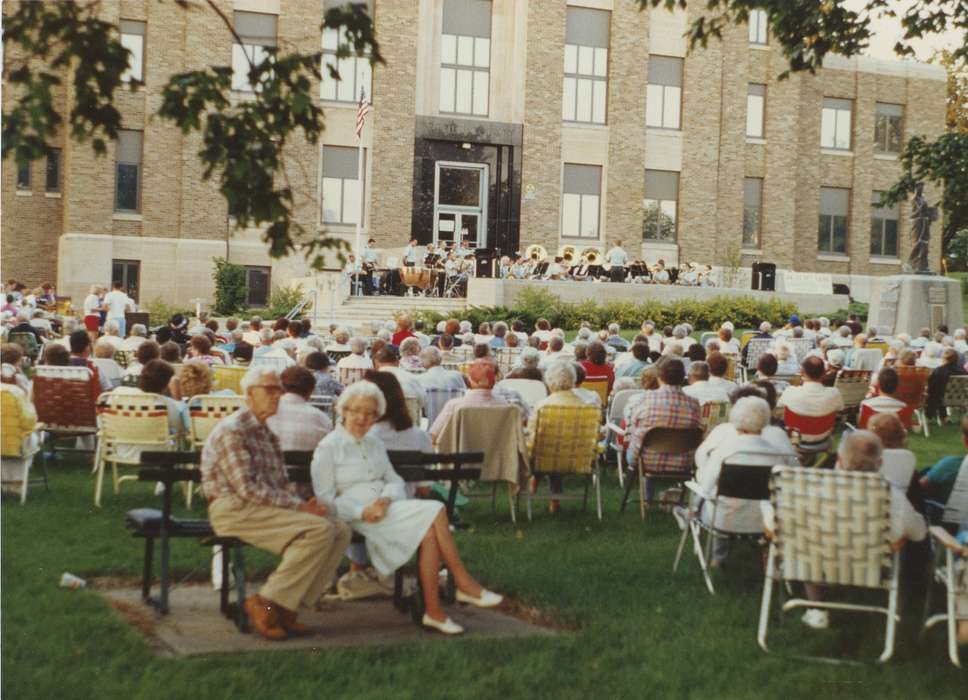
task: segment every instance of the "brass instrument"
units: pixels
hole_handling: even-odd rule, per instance
[[[567,245],[560,248],[556,257],[561,258],[561,261],[564,266],[569,267],[573,265],[578,258],[578,250],[573,246]]]
[[[601,265],[602,259],[602,253],[597,247],[588,247],[582,250],[581,256],[583,263],[590,266],[597,265]]]
[[[547,250],[539,244],[532,244],[524,251],[524,257],[534,263],[542,262],[547,259],[548,255]]]

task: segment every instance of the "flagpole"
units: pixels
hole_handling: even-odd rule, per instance
[[[366,207],[366,182],[364,168],[364,153],[362,136],[365,128],[365,118],[369,110],[366,101],[365,91],[361,85],[359,106],[357,116],[358,158],[358,174],[360,185],[360,208],[355,235],[355,253],[359,262],[362,254],[362,227],[364,222]]]

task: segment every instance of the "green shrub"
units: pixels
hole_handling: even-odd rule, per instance
[[[215,268],[213,272],[213,278],[215,285],[215,302],[212,310],[217,315],[233,315],[244,308],[248,290],[246,283],[246,275],[244,266],[229,263],[223,258],[214,258]]]
[[[275,287],[272,291],[269,300],[268,308],[265,312],[265,318],[277,319],[285,317],[294,307],[298,306],[305,295],[301,286],[295,287]],[[301,318],[310,307],[307,305],[295,318]]]
[[[160,297],[156,297],[150,301],[141,305],[140,310],[149,314],[149,324],[156,327],[167,323],[171,317],[179,313],[183,314],[187,317],[194,315],[194,309],[187,306],[170,305],[165,300]]]

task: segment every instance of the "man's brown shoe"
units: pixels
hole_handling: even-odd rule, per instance
[[[313,631],[311,627],[297,622],[297,612],[279,606],[275,606],[278,616],[279,623],[286,632],[297,635],[303,635],[311,633]]]
[[[258,595],[252,595],[244,603],[243,608],[254,628],[263,638],[273,641],[280,641],[287,638],[287,632],[279,623],[278,608],[273,602]]]

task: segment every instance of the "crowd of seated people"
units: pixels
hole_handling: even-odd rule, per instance
[[[197,396],[232,393],[217,383],[219,368],[244,367],[243,394],[249,405],[264,403],[262,423],[284,449],[317,450],[314,472],[315,509],[303,510],[306,517],[339,516],[380,541],[384,530],[367,526],[391,517],[398,500],[427,493],[426,486],[401,490],[381,459],[380,491],[355,492],[320,450],[324,444],[366,461],[358,442],[367,434],[381,450],[431,451],[461,406],[518,406],[522,425],[533,427],[543,407],[592,405],[602,409],[602,425],[611,397],[629,389],[637,390],[624,406],[624,456],[629,463],[653,473],[698,468],[697,479],[712,490],[723,462],[752,453],[768,454],[775,463],[798,463],[806,446],[826,444],[836,436],[818,420],[843,413],[844,401],[836,382],[846,371],[870,372],[869,394],[850,421],[860,418],[858,437],[843,441],[835,463],[842,469],[883,469],[884,476],[910,461],[904,440],[913,421],[908,383],[919,377],[926,395],[925,418],[946,422],[945,387],[952,378],[966,373],[966,329],[928,331],[913,340],[901,334],[884,341],[854,320],[834,327],[827,319],[791,319],[779,330],[766,323],[743,338],[729,321],[702,339],[687,322],[664,326],[648,319],[631,339],[615,323],[599,330],[585,322],[572,335],[539,318],[530,329],[521,320],[474,324],[454,317],[431,326],[406,318],[355,330],[335,325],[315,333],[308,321],[194,318],[176,317],[153,331],[138,323],[125,330],[111,321],[93,331],[70,318],[62,321],[63,336],[42,324],[36,327],[37,365],[90,367],[103,392],[158,394],[165,399],[172,435],[188,434],[188,401]],[[382,574],[419,548],[422,568],[443,559],[459,569],[462,565],[445,536],[446,525],[429,511],[418,516],[405,543],[389,538],[384,544],[398,553],[349,550],[356,575],[370,567]],[[643,448],[645,436],[653,428],[706,428],[703,408],[712,403],[728,406],[729,419],[711,428],[697,451],[670,456]],[[962,453],[920,466],[909,480],[927,502],[943,503],[966,459]],[[283,598],[274,606],[266,593],[249,606],[261,634],[277,639],[299,627],[290,615],[294,597],[275,581],[268,591]],[[2,386],[30,409],[31,382],[22,344],[2,343]],[[448,634],[458,631],[433,598],[427,600],[427,625]],[[32,320],[22,306],[8,300],[4,335]],[[464,594],[486,603],[494,600],[463,570]],[[449,391],[454,396],[428,421],[429,393]],[[721,516],[748,525],[757,516],[725,509]],[[896,534],[915,539],[924,532],[905,520]],[[712,565],[717,567],[728,554],[724,543],[716,543]],[[815,627],[825,624],[819,611],[811,611],[804,621]],[[350,419],[331,410],[333,403],[359,413]],[[231,478],[205,489],[224,496]],[[884,350],[874,366],[870,364],[872,342]],[[646,479],[646,499],[656,495],[656,484]],[[537,395],[515,381],[541,387]],[[320,397],[331,399],[323,411],[316,404]],[[560,479],[551,482],[553,494],[561,490]],[[968,449],[968,420],[961,425]],[[755,361],[749,347],[753,340],[758,347]]]

